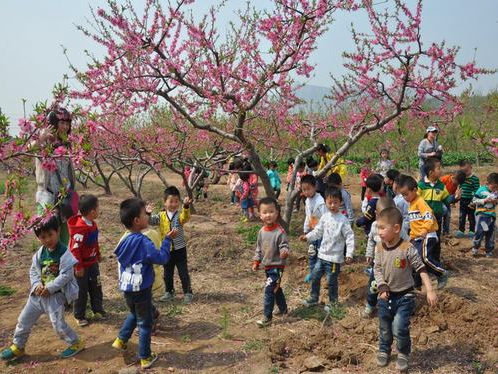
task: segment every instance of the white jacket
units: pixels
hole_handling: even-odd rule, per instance
[[[354,233],[347,217],[340,213],[333,213],[329,211],[323,215],[314,230],[306,235],[307,242],[312,242],[322,238],[321,245],[318,254],[318,258],[329,262],[340,263],[344,263],[344,246],[347,246],[346,256],[352,258],[354,254],[355,244]]]
[[[316,222],[328,211],[323,198],[319,193],[315,193],[313,197],[306,199],[305,204],[305,211],[306,217],[304,223],[304,228],[303,226],[304,233],[309,233],[312,229],[310,226],[313,216],[315,220],[316,218]]]

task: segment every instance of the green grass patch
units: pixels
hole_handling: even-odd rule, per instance
[[[261,227],[259,225],[243,224],[242,223],[237,226],[237,232],[238,234],[243,236],[245,244],[249,246],[254,246],[257,240],[257,237]]]
[[[0,285],[0,296],[9,296],[13,295],[16,291],[16,290],[8,286]]]
[[[188,343],[192,341],[191,336],[188,334],[184,335],[183,334],[180,338],[180,341],[184,343]]]
[[[183,307],[179,305],[171,305],[167,310],[165,314],[169,317],[174,317],[183,314]]]
[[[242,347],[242,350],[246,352],[257,352],[261,351],[264,347],[264,343],[262,341],[258,340],[248,340],[250,341],[246,341]]]
[[[222,338],[225,339],[229,339],[233,336],[229,333],[229,326],[230,322],[229,311],[224,305],[222,308],[222,315],[220,321],[220,326],[222,329]]]
[[[323,321],[327,315],[322,306],[318,306],[312,307],[307,307],[303,306],[293,311],[293,315],[300,318],[300,319],[311,320]],[[337,305],[332,307],[329,313],[329,317],[336,320],[340,320],[344,318],[346,314],[346,310],[344,306]]]

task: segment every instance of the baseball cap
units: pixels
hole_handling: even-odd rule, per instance
[[[438,131],[437,127],[433,126],[428,126],[430,127],[427,127],[426,131],[427,133],[430,132],[438,132]]]

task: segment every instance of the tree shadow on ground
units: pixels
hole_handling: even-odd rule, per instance
[[[410,365],[413,370],[418,369],[425,373],[433,372],[437,368],[443,367],[449,364],[456,365],[462,368],[471,365],[477,358],[477,353],[476,348],[471,345],[465,344],[456,344],[454,345],[442,345],[425,349],[418,349],[410,355]]]
[[[204,321],[197,321],[191,322],[183,326],[179,326],[179,323],[177,319],[169,319],[167,325],[162,325],[158,332],[155,335],[159,337],[173,339],[179,341],[187,342],[199,340],[208,340],[213,338],[220,334],[221,330],[222,330],[220,326],[210,322]]]

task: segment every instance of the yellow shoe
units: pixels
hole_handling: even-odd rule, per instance
[[[14,344],[13,343],[10,347],[5,349],[1,354],[1,359],[8,362],[16,360],[22,356],[23,356],[25,352],[23,348],[19,348]]]
[[[123,351],[125,351],[127,350],[127,346],[126,342],[125,342],[118,337],[119,338],[116,338],[112,345],[113,348]]]
[[[158,359],[157,355],[153,353],[151,353],[150,357],[144,359],[140,359],[141,368],[144,369],[150,368]]]
[[[84,345],[81,339],[74,344],[65,349],[62,353],[62,358],[68,358],[73,356],[80,352],[84,349]]]

